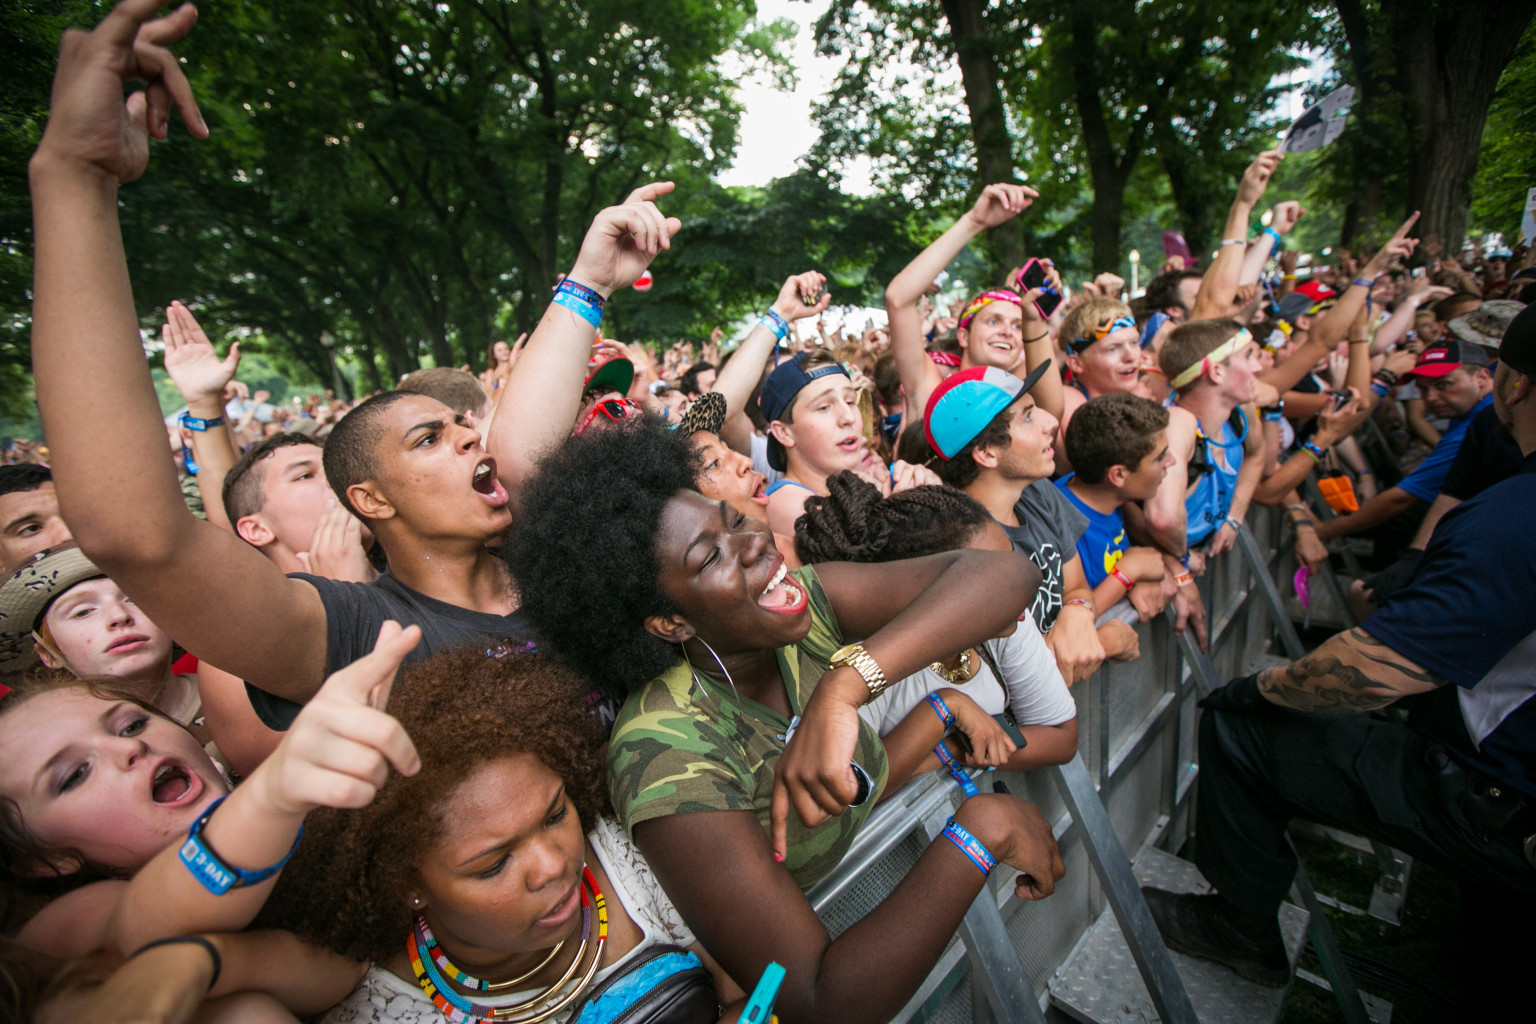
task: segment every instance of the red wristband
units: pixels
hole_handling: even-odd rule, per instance
[[[1117,581],[1128,591],[1134,587],[1134,581],[1117,567],[1112,570],[1112,574]]]

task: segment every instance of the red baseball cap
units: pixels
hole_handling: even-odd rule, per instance
[[[1475,367],[1491,367],[1491,361],[1483,346],[1459,340],[1442,341],[1425,349],[1409,376],[1436,378],[1445,376],[1464,365]]]

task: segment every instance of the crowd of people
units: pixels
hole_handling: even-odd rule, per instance
[[[1525,525],[1536,490],[1536,253],[1457,259],[1406,221],[1373,253],[1306,268],[1285,241],[1306,211],[1280,200],[1248,237],[1281,154],[1261,153],[1243,175],[1218,248],[1204,269],[1173,261],[1135,298],[1108,273],[1074,290],[1046,257],[947,307],[943,272],[966,245],[1042,201],[1030,187],[998,182],[888,284],[887,324],[852,339],[826,329],[827,277],[813,270],[791,276],[745,337],[657,350],[602,335],[604,305],[687,232],[663,212],[672,183],[650,183],[596,216],[540,322],[513,344],[490,344],[485,369],[426,368],[355,404],[319,394],[286,409],[240,383],[238,345],[221,353],[180,301],[165,307],[165,366],[186,407],[166,423],[147,367],[116,214],[119,186],[140,176],[175,112],[194,137],[208,133],[171,45],[193,26],[190,5],[155,20],[159,0],[125,0],[93,31],[65,35],[47,128],[30,168],[36,228],[33,370],[47,445],[14,445],[0,474],[0,887],[7,1008],[17,1020],[380,1021],[735,1021],[773,963],[784,968],[774,1011],[782,1021],[886,1021],[912,997],[995,870],[1021,899],[1048,898],[1065,871],[1048,821],[1026,800],[976,786],[973,770],[1065,764],[1079,748],[1072,685],[1140,654],[1138,625],[1163,617],[1207,643],[1199,576],[1234,548],[1253,505],[1284,508],[1298,562],[1316,571],[1345,536],[1374,569],[1349,594],[1363,621],[1292,664],[1232,681],[1202,701],[1196,861],[1215,891],[1197,896],[1145,891],[1167,944],[1277,987],[1291,978],[1275,915],[1296,871],[1285,825],[1303,817],[1380,839],[1514,901],[1536,893],[1536,564]],[[804,893],[838,866],[878,803],[926,771],[952,777],[962,799],[941,833],[871,913],[833,937]]]

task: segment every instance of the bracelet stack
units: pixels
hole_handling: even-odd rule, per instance
[[[574,312],[595,328],[600,327],[606,301],[597,291],[565,277],[558,286],[552,301]]]
[[[961,850],[982,873],[985,878],[995,866],[996,860],[979,840],[951,817],[947,822],[941,834]]]
[[[788,321],[774,309],[770,308],[763,314],[758,323],[774,334],[777,342],[782,342],[787,338],[789,331]]]
[[[1324,450],[1309,438],[1300,442],[1302,450],[1312,458],[1316,464],[1321,464],[1326,454]]]
[[[1352,281],[1353,286],[1363,287],[1368,290],[1368,291],[1374,287],[1375,282],[1373,279],[1357,278]]]

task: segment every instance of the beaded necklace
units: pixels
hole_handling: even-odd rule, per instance
[[[581,888],[582,927],[581,942],[570,966],[559,981],[530,998],[506,1005],[489,1005],[474,1002],[454,991],[443,977],[444,972],[466,986],[482,991],[504,988],[530,976],[552,960],[559,947],[550,953],[539,966],[511,981],[489,982],[474,978],[452,964],[441,949],[422,915],[417,912],[408,946],[408,954],[418,985],[451,1024],[484,1024],[488,1022],[506,1022],[510,1024],[536,1024],[553,1016],[573,1003],[586,991],[598,969],[607,937],[608,922],[605,898],[590,869],[584,866]],[[578,983],[547,1008],[529,1013],[525,1011],[544,1002],[565,988],[583,959],[589,942],[594,906],[598,923],[596,946],[591,963]]]

